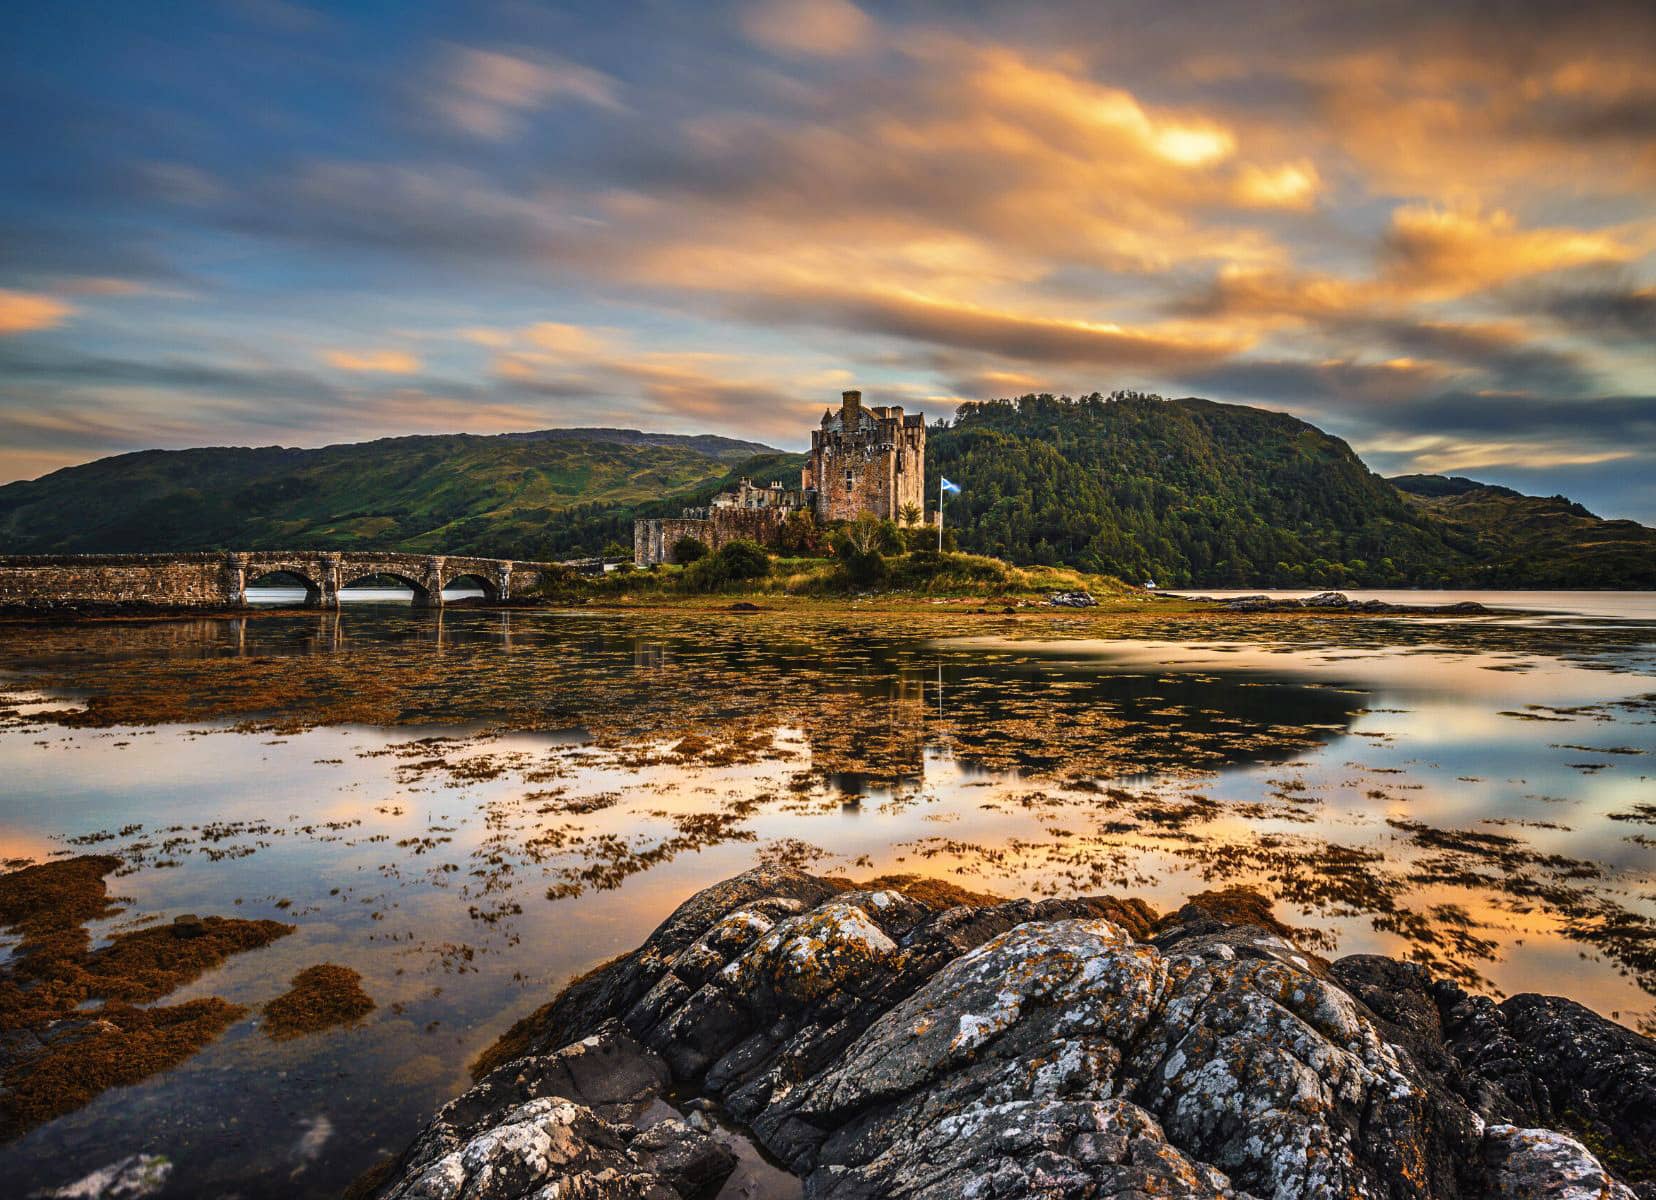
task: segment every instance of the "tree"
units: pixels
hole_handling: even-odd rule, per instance
[[[883,521],[865,512],[834,533],[830,542],[848,581],[865,586],[882,582],[890,575],[884,554],[891,540],[895,540],[897,532],[893,522]]]
[[[739,539],[725,544],[714,556],[714,561],[719,563],[726,578],[734,581],[758,579],[767,576],[771,569],[771,559],[767,551],[755,541]]]
[[[899,518],[902,525],[907,526],[915,526],[921,522],[924,514],[922,508],[918,505],[911,503],[901,506],[899,512]]]
[[[678,539],[672,546],[670,554],[671,561],[680,565],[687,565],[705,558],[710,552],[707,544],[697,538],[688,535]]]
[[[822,535],[812,512],[807,509],[794,509],[785,518],[778,536],[778,550],[787,555],[806,555],[818,553],[822,548]]]

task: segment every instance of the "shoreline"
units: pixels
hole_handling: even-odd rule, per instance
[[[854,596],[807,596],[757,591],[672,596],[659,593],[584,597],[578,601],[531,598],[501,602],[461,600],[423,609],[395,601],[351,601],[336,608],[254,603],[238,607],[189,607],[101,604],[0,607],[0,624],[191,620],[229,620],[272,617],[319,616],[347,611],[405,611],[433,617],[450,610],[464,612],[648,612],[833,614],[838,613],[890,613],[935,614],[941,609],[958,616],[1053,616],[1069,618],[1187,613],[1232,614],[1292,614],[1321,617],[1483,615],[1541,610],[1491,609],[1473,600],[1447,605],[1408,605],[1373,600],[1353,602],[1339,593],[1340,601],[1307,602],[1268,596],[1218,597],[1160,592],[1126,596],[1108,595],[1091,604],[1069,605],[1028,595],[877,593]]]

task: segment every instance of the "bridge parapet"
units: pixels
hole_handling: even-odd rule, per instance
[[[297,579],[304,588],[306,607],[337,607],[340,590],[367,576],[391,576],[412,589],[416,607],[441,607],[443,589],[462,578],[476,578],[489,601],[510,599],[515,589],[532,588],[550,575],[568,573],[557,564],[463,556],[424,555],[392,552],[263,550],[164,554],[108,554],[0,556],[0,607],[46,608],[97,605],[167,608],[226,608],[246,605],[246,588],[276,573]]]

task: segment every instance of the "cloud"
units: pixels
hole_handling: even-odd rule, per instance
[[[73,306],[51,296],[29,292],[0,289],[0,335],[8,335],[54,328],[68,320],[75,310]]]
[[[342,350],[331,350],[324,353],[323,358],[330,365],[343,371],[403,375],[416,373],[422,369],[422,363],[419,357],[405,351],[381,349],[356,351]]]
[[[1193,335],[1152,327],[1140,328],[1104,322],[1023,314],[904,292],[822,288],[811,292],[801,289],[748,299],[743,306],[750,319],[761,321],[822,323],[833,327],[1040,362],[1079,363],[1119,368],[1170,368],[1223,358],[1245,347],[1241,341],[1221,334]]]
[[[1656,344],[1656,287],[1619,286],[1567,291],[1555,291],[1537,298],[1526,306],[1529,311],[1542,313],[1575,330],[1595,335],[1604,340],[1625,340],[1636,343]]]
[[[765,49],[790,57],[833,57],[851,53],[866,46],[873,36],[874,26],[869,17],[848,0],[758,0],[745,9],[741,18],[742,31],[755,43]]]
[[[1311,207],[1321,186],[1320,175],[1314,163],[1307,159],[1270,168],[1245,163],[1237,176],[1235,195],[1238,203],[1261,208],[1276,208],[1303,210]]]
[[[1445,474],[1494,468],[1546,469],[1567,466],[1588,466],[1620,461],[1635,457],[1636,452],[1625,447],[1594,450],[1560,448],[1553,444],[1526,440],[1471,441],[1431,435],[1411,435],[1394,440],[1382,439],[1365,443],[1362,450],[1373,455],[1399,456],[1405,460],[1410,473]]]
[[[430,100],[444,120],[458,130],[482,138],[499,142],[521,131],[525,116],[563,98],[613,112],[623,109],[616,80],[600,72],[568,61],[549,57],[536,60],[470,47],[453,47],[445,66],[442,79]]]
[[[869,6],[743,1],[708,13],[512,6],[443,26],[447,42],[371,13],[247,37],[245,17],[211,43],[191,27],[154,34],[177,103],[155,110],[145,81],[109,55],[98,88],[79,85],[88,65],[39,37],[26,47],[56,88],[0,90],[30,112],[0,242],[6,285],[96,314],[49,338],[4,338],[5,350],[73,347],[52,372],[17,364],[3,406],[113,416],[114,437],[174,437],[167,406],[203,441],[268,420],[305,438],[506,421],[708,427],[792,440],[843,371],[932,411],[963,396],[1136,385],[1290,408],[1378,444],[1437,438],[1422,454],[1600,456],[1650,434],[1614,398],[1648,389],[1655,237],[1648,53],[1656,12],[1644,4],[1470,6],[1397,0],[1336,12],[1311,0],[1275,3],[1046,0],[1038,6]],[[411,347],[402,371],[330,367],[329,353],[364,362]],[[166,306],[112,300],[147,282],[179,289]],[[226,91],[222,82],[257,65],[259,87]],[[366,304],[385,317],[346,346]],[[363,56],[361,37],[384,34],[381,52]]]
[[[1587,264],[1628,262],[1637,253],[1609,234],[1563,228],[1520,229],[1511,213],[1501,210],[1484,213],[1405,204],[1394,211],[1385,240],[1386,267],[1391,278],[1427,296],[1459,295],[1513,279]]]

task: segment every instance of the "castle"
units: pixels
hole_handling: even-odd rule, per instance
[[[685,537],[697,539],[713,550],[732,540],[749,539],[767,546],[776,545],[790,513],[810,511],[818,524],[853,519],[865,513],[903,523],[905,515],[925,514],[924,463],[926,428],[923,413],[905,414],[901,407],[863,406],[861,391],[843,392],[839,409],[825,409],[819,429],[813,430],[810,454],[797,490],[776,481],[762,488],[743,478],[735,489],[715,496],[707,507],[685,509],[680,518],[640,519],[634,527],[634,562],[641,567],[671,561],[673,545]]]

